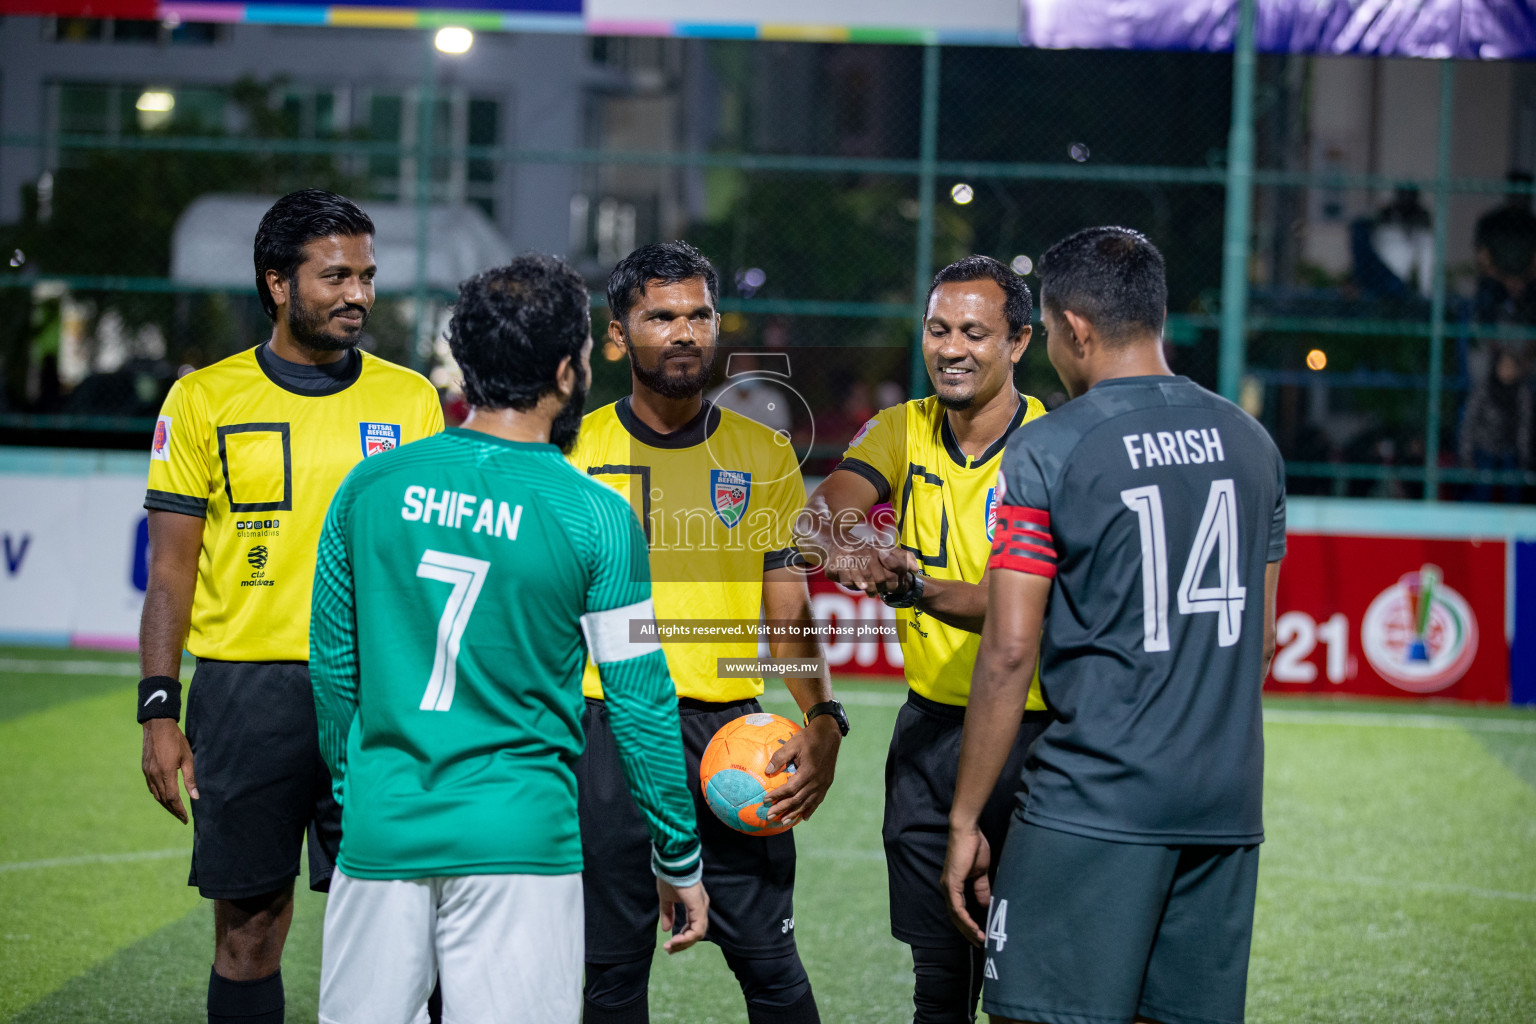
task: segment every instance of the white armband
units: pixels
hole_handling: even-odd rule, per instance
[[[648,599],[628,606],[590,613],[581,617],[581,625],[593,663],[599,665],[629,660],[662,650],[656,639],[636,641],[631,640],[631,622],[641,620],[654,624],[655,614],[652,599]]]

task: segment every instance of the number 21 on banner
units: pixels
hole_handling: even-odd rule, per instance
[[[1328,682],[1337,684],[1346,681],[1354,672],[1349,655],[1349,624],[1346,616],[1337,612],[1320,624],[1305,612],[1291,611],[1279,616],[1276,625],[1277,651],[1272,668],[1273,679],[1283,683],[1313,683],[1317,678],[1317,666],[1309,660],[1319,641],[1325,646],[1324,672]]]

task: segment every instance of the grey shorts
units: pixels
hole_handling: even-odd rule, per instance
[[[1014,818],[994,885],[988,920],[983,1007],[989,1014],[1042,1024],[1130,1024],[1138,1015],[1167,1024],[1237,1024],[1243,1020],[1259,854],[1259,846],[1161,846],[1105,841],[1037,826]]]

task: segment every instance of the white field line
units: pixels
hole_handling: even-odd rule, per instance
[[[1265,708],[1264,722],[1276,724],[1318,724],[1425,729],[1449,729],[1462,728],[1472,731],[1501,732],[1536,735],[1536,718],[1528,720],[1416,713],[1393,713],[1274,708]],[[906,690],[891,693],[863,691],[846,692],[837,696],[841,702],[848,705],[881,706],[899,706],[906,701]],[[770,690],[761,699],[764,704],[790,703],[789,694]]]
[[[1470,731],[1512,733],[1536,735],[1536,720],[1528,720],[1440,715],[1429,713],[1382,713],[1274,708],[1266,708],[1264,714],[1265,724],[1318,724],[1425,729],[1464,729]]]
[[[56,674],[124,676],[138,679],[140,672],[137,663],[126,661],[84,660],[42,660],[6,659],[0,658],[0,673],[27,674]]]
[[[0,873],[99,864],[134,862],[164,859],[189,855],[190,847],[107,854],[94,854],[18,862],[0,863]]]
[[[1536,892],[1522,892],[1498,890],[1456,883],[1425,881],[1413,881],[1369,875],[1320,875],[1310,872],[1280,868],[1260,866],[1261,877],[1265,875],[1314,883],[1361,886],[1399,890],[1406,889],[1433,893],[1465,895],[1489,899],[1536,903]]]
[[[1270,708],[1264,711],[1265,722],[1279,724],[1320,724],[1428,729],[1455,729],[1536,735],[1536,719],[1527,720],[1413,713],[1388,713]],[[28,660],[0,658],[0,673],[105,675],[137,677],[140,671],[135,663],[120,661],[62,660]],[[895,707],[905,703],[906,692],[848,692],[838,697],[845,705]],[[762,698],[766,703],[783,703],[791,701],[788,694],[771,691]]]

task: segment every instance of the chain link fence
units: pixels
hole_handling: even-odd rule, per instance
[[[1115,222],[1144,231],[1168,257],[1170,295],[1166,351],[1175,371],[1217,387],[1233,59],[1220,55],[591,37],[578,43],[564,144],[507,135],[503,95],[458,80],[429,49],[413,82],[391,90],[243,78],[228,82],[48,80],[44,131],[0,135],[0,167],[26,168],[18,216],[0,229],[0,443],[137,447],[147,442],[160,400],[176,376],[263,341],[271,330],[249,284],[249,255],[212,284],[187,265],[189,211],[211,197],[275,197],[297,187],[325,186],[406,218],[396,246],[380,243],[381,285],[365,343],[378,354],[423,370],[443,389],[450,420],[460,409],[441,329],[453,293],[433,231],[444,209],[464,210],[509,252],[523,235],[513,181],[567,225],[563,251],[591,281],[599,343],[606,271],[637,243],[685,236],[720,267],[723,345],[814,351],[812,374],[796,373],[819,426],[809,471],[828,469],[843,446],[837,429],[925,389],[926,375],[913,355],[927,279],[940,265],[978,251],[1027,273],[1050,243],[1083,226]],[[1528,173],[1536,147],[1536,100],[1526,113],[1523,72],[1427,62],[1261,57],[1252,122],[1257,154],[1240,402],[1270,430],[1289,461],[1292,493],[1514,501],[1534,498],[1530,372],[1536,350],[1536,227]],[[1055,405],[1065,398],[1037,340],[1016,374],[1021,388]],[[599,344],[592,404],[627,392],[628,364]],[[1370,142],[1350,135],[1344,80],[1368,83]],[[1504,103],[1500,138],[1488,143],[1487,96]],[[57,41],[92,29],[61,18],[42,29]]]

